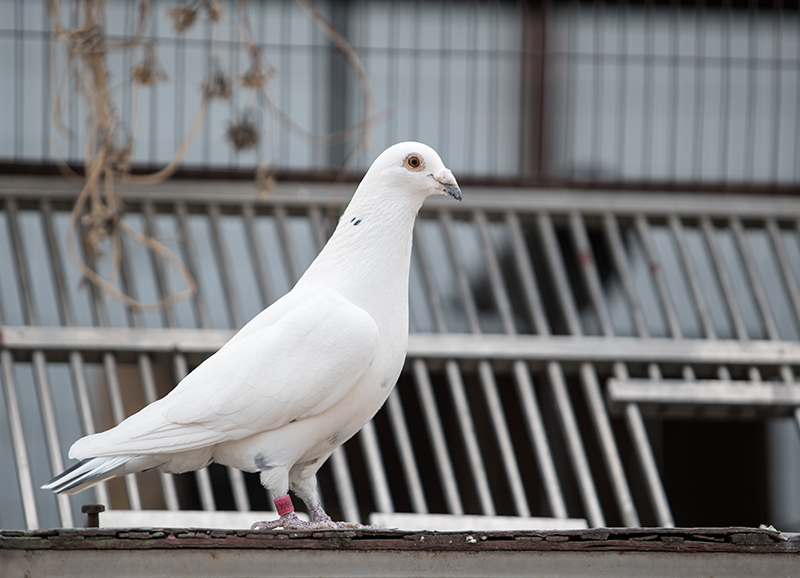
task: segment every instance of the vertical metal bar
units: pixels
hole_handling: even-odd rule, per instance
[[[228,265],[229,260],[226,254],[224,242],[220,228],[220,215],[219,206],[215,203],[210,203],[208,207],[208,213],[210,220],[213,246],[219,268],[222,278],[222,283],[226,304],[229,312],[230,318],[234,328],[239,329],[242,325],[242,320],[239,306],[234,289]]]
[[[747,88],[745,92],[745,109],[744,118],[746,123],[745,128],[746,133],[745,140],[743,165],[744,169],[743,181],[754,181],[756,116],[753,111],[758,110],[756,101],[758,92],[756,89],[758,84],[757,70],[758,62],[758,30],[756,10],[757,10],[754,0],[748,0],[748,17],[747,40],[748,49],[746,70],[747,74]]]
[[[530,509],[514,451],[514,446],[509,432],[491,365],[488,361],[480,361],[479,366],[479,376],[503,460],[504,466],[518,515],[523,516],[530,516]],[[508,335],[516,335],[511,304],[504,285],[499,263],[494,249],[484,211],[476,211],[474,215],[484,248],[490,281],[503,325]]]
[[[624,0],[619,4],[618,33],[618,52],[621,56],[620,63],[620,85],[619,104],[617,111],[617,116],[619,120],[617,131],[616,155],[618,160],[619,173],[620,179],[625,179],[625,151],[627,124],[626,122],[629,111],[627,106],[628,84],[628,1]]]
[[[518,360],[512,365],[518,394],[521,402],[529,437],[534,448],[536,460],[541,473],[545,493],[552,516],[558,518],[566,518],[568,514],[555,467],[546,431],[534,390],[534,386],[527,364]]]
[[[36,325],[36,316],[33,301],[33,294],[18,221],[17,204],[15,198],[11,197],[6,199],[6,211],[7,223],[13,249],[13,254],[19,287],[20,297],[23,306],[22,311],[24,323],[27,325]]]
[[[443,333],[447,332],[443,309],[438,294],[433,286],[425,253],[421,248],[425,245],[419,241],[419,226],[414,229],[414,238],[416,242],[412,246],[425,288],[425,294],[428,296],[437,332]]]
[[[25,133],[24,128],[25,113],[24,108],[25,101],[24,96],[25,75],[24,60],[24,39],[23,0],[18,0],[14,5],[14,64],[15,88],[14,123],[15,143],[14,158],[19,159],[23,158]]]
[[[677,215],[673,214],[669,216],[669,224],[678,249],[684,271],[689,284],[698,314],[701,320],[705,337],[709,339],[716,339],[716,333],[709,313],[707,304],[701,288],[694,271],[685,242],[683,226]]]
[[[47,376],[46,361],[44,353],[40,351],[34,351],[32,357],[35,379],[47,444],[50,457],[51,471],[57,474],[64,470],[55,416],[55,410],[49,386],[49,381]],[[74,526],[68,495],[60,494],[56,496],[62,527],[69,528]]]
[[[166,271],[164,266],[157,256],[155,252],[149,251],[152,266],[160,300],[165,298],[169,295]],[[142,205],[144,220],[144,226],[146,234],[154,238],[157,237],[155,218],[155,208],[151,200],[145,200]],[[162,308],[163,322],[167,328],[175,327],[175,321],[174,308],[171,306]]]
[[[426,364],[421,358],[413,361],[413,371],[415,379],[415,383],[424,417],[434,454],[434,463],[437,468],[448,510],[450,514],[462,515],[464,511],[457,483],[442,424],[439,416],[431,382]]]
[[[511,437],[505,419],[502,405],[491,365],[488,361],[481,361],[478,366],[480,381],[487,404],[487,408],[493,424],[506,475],[514,501],[515,508],[518,516],[529,517],[531,513],[528,503],[522,478],[518,467]]]
[[[254,209],[252,203],[244,203],[242,207],[242,213],[244,218],[245,230],[250,247],[251,255],[255,270],[260,294],[262,299],[262,305],[266,307],[271,304],[272,300],[267,279],[267,275],[259,242],[256,234],[254,225],[255,217]]]
[[[276,222],[278,235],[282,245],[284,254],[291,278],[296,282],[299,278],[301,274],[298,269],[298,265],[296,255],[288,233],[286,220],[287,216],[285,207],[279,205],[274,208],[274,214]]]
[[[55,63],[51,63],[51,56],[53,55],[51,43],[55,40],[48,34],[44,40],[42,66],[42,107],[41,111],[42,125],[42,131],[40,135],[41,143],[40,162],[43,164],[48,161],[49,152],[50,134],[52,122],[51,115],[51,105],[52,101],[51,90],[56,90],[56,87],[51,87],[49,80],[50,71],[53,69]],[[42,10],[42,30],[51,30],[50,10]]]
[[[486,401],[488,405],[493,426],[518,514],[522,516],[529,516],[530,512],[520,474],[516,464],[513,447],[504,416],[491,366],[487,360],[481,360],[478,365],[481,384]],[[459,368],[456,362],[448,361],[446,365],[447,374],[468,456],[484,512],[488,515],[494,515],[494,505],[489,496],[490,492],[486,471],[475,432],[468,401],[464,390]],[[442,211],[440,217],[453,266],[457,277],[472,333],[480,333],[480,328],[477,310],[466,273],[461,265],[456,253],[450,213]],[[489,239],[485,237],[484,244],[487,254],[492,252],[491,246],[485,243]],[[495,279],[495,284],[502,281]]]
[[[634,527],[640,525],[639,517],[630,491],[609,418],[606,409],[597,374],[594,365],[587,363],[582,363],[580,367],[581,382],[601,449],[607,471],[612,485],[612,489],[625,526]]]
[[[509,229],[514,257],[520,275],[520,279],[523,287],[527,305],[537,333],[546,336],[550,334],[550,328],[546,317],[537,286],[535,273],[531,263],[521,226],[516,213],[507,212],[505,216]]]
[[[755,264],[751,248],[746,239],[741,221],[738,217],[731,217],[730,224],[755,298],[767,331],[768,340],[781,340],[766,294],[762,280]],[[761,382],[761,376],[757,367],[751,367],[749,372],[751,381]],[[791,368],[787,365],[782,365],[779,370],[785,378],[792,373]]]
[[[439,124],[439,146],[448,147],[449,143],[449,116],[451,109],[450,95],[451,53],[450,44],[452,21],[449,2],[440,2],[441,14],[439,19],[440,29],[438,37],[440,44],[441,50],[437,59],[439,69],[438,74],[439,86],[438,90],[439,100],[438,114]]]
[[[146,403],[151,403],[158,398],[152,368],[152,363],[148,355],[139,355],[139,366],[142,377]],[[177,510],[181,508],[173,475],[164,472],[160,472],[166,506],[170,510]],[[205,510],[214,510],[213,496],[208,472],[204,469],[195,473],[202,504]],[[155,255],[151,252],[152,257],[151,261],[153,268],[160,299],[164,299],[169,294],[165,268]],[[143,211],[145,219],[145,227],[148,234],[152,236],[156,235],[155,218],[155,207],[151,201],[146,200],[143,205]],[[188,367],[184,354],[180,353],[173,354],[174,373],[179,383],[188,372]],[[185,224],[185,206],[182,214],[176,210],[179,215],[179,228],[184,246],[188,246],[188,230]],[[176,326],[173,307],[163,308],[164,322],[169,329]],[[195,276],[196,272],[190,267],[190,275]],[[201,325],[206,328],[208,324],[203,325],[203,317],[200,317]],[[198,306],[198,311],[204,310],[203,306]]]
[[[488,85],[489,117],[488,121],[489,127],[489,135],[488,142],[496,143],[500,141],[499,137],[501,133],[500,114],[503,108],[500,97],[501,84],[500,77],[500,66],[490,66],[489,74],[490,78]],[[499,44],[500,30],[499,3],[495,0],[490,6],[492,22],[489,31],[489,44],[493,54],[500,54]],[[489,147],[492,156],[490,167],[499,167],[499,146]],[[418,42],[415,46],[422,46]]]
[[[547,364],[547,371],[558,411],[559,422],[568,447],[570,460],[573,467],[590,524],[594,526],[604,526],[605,522],[583,445],[566,386],[563,368],[556,361]],[[576,307],[568,281],[564,263],[560,253],[553,225],[549,215],[545,213],[538,213],[539,230],[551,274],[557,290],[560,307],[571,334],[577,336],[582,334]]]
[[[48,251],[48,255],[51,269],[53,273],[56,286],[60,317],[62,324],[69,326],[73,326],[73,316],[68,296],[67,287],[64,276],[63,266],[61,261],[53,225],[52,208],[51,203],[49,199],[43,199],[40,206],[41,215]]]
[[[84,434],[89,435],[96,433],[92,411],[92,406],[86,381],[85,365],[83,356],[78,351],[72,351],[69,357],[71,372]],[[106,482],[102,482],[94,486],[96,501],[101,504],[110,504],[107,486]]]
[[[592,85],[593,95],[590,114],[592,119],[591,134],[591,150],[590,157],[593,165],[600,166],[602,162],[601,156],[602,130],[604,116],[601,112],[603,108],[603,99],[604,81],[602,71],[604,67],[603,57],[604,49],[603,43],[604,39],[605,13],[603,0],[596,0],[593,4],[592,23],[592,31],[593,49],[591,69],[592,73]]]
[[[146,404],[156,401],[157,397],[150,358],[146,353],[140,352],[137,356],[142,388]],[[179,510],[177,492],[171,474],[159,471],[164,499],[168,510]],[[135,289],[132,282],[133,276],[128,260],[123,253],[121,260],[121,269],[123,286],[126,293],[131,296],[135,296]],[[148,202],[148,207],[143,209],[145,221],[144,226],[145,231],[152,234],[152,204]],[[141,319],[140,312],[132,308],[128,308],[129,317],[134,328],[141,327]],[[156,273],[157,281],[160,280],[158,274],[159,268],[154,255],[152,262]],[[127,476],[126,483],[131,476]]]
[[[139,354],[138,359],[139,372],[141,376],[145,401],[148,404],[152,403],[158,399],[153,372],[151,358],[146,354]],[[179,510],[179,503],[173,475],[162,471],[159,471],[166,508],[173,511]]]
[[[703,0],[696,6],[695,29],[695,45],[698,51],[694,79],[695,89],[693,115],[692,121],[693,125],[692,170],[693,179],[697,182],[702,179],[702,165],[704,157],[703,150],[703,131],[705,124],[705,90],[706,56],[706,42],[707,34],[705,12],[705,0]],[[673,123],[677,126],[677,117]]]
[[[592,248],[589,242],[588,236],[582,216],[576,211],[572,211],[569,216],[570,229],[580,270],[594,308],[597,313],[603,335],[612,337],[613,331],[609,313],[605,302]]]
[[[472,293],[468,277],[460,263],[455,247],[456,245],[453,236],[453,232],[452,219],[449,212],[443,210],[439,212],[439,217],[443,230],[451,261],[455,272],[467,319],[471,332],[476,333],[481,333],[477,310]]]
[[[29,525],[33,522],[38,526],[38,521],[32,483],[32,475],[23,438],[16,438],[24,435],[22,428],[15,382],[13,378],[13,359],[9,353],[5,360],[4,377],[7,383],[5,388],[10,422],[17,461],[26,520]],[[46,369],[46,360],[42,351],[36,350],[31,353],[43,427],[50,457],[51,472],[55,475],[63,470],[60,448],[52,398],[49,390]],[[36,314],[33,303],[32,287],[19,226],[16,199],[8,198],[6,204],[6,214],[23,306],[23,318],[28,325],[36,325]],[[64,527],[73,527],[73,522],[68,495],[60,495],[56,498],[61,521]],[[20,429],[15,429],[17,420]],[[29,483],[31,487],[25,487],[24,483]]]
[[[766,329],[769,340],[779,340],[780,336],[777,329],[759,273],[755,265],[751,249],[745,238],[743,227],[741,220],[737,217],[730,217],[730,226],[737,244],[756,302]]]
[[[357,502],[345,450],[343,446],[339,446],[331,455],[330,460],[333,475],[338,492],[339,502],[344,519],[349,522],[360,522],[360,517]]]
[[[121,423],[126,417],[121,392],[117,371],[116,360],[114,356],[110,353],[103,353],[103,365],[111,402],[112,414],[115,424]],[[135,475],[128,475],[124,477],[128,494],[131,510],[142,510],[138,481]]]
[[[395,388],[388,398],[386,405],[392,430],[396,444],[410,498],[413,511],[420,514],[429,513],[422,484],[419,474],[419,468],[414,456],[412,444],[403,411],[398,388]]]
[[[580,368],[580,378],[594,428],[601,448],[605,466],[610,478],[613,492],[622,516],[623,522],[626,526],[639,526],[639,519],[627,481],[615,440],[594,365],[584,362]],[[613,332],[609,314],[602,293],[601,284],[593,253],[583,219],[579,213],[573,211],[570,215],[570,227],[582,275],[595,309],[600,319],[603,332],[606,337],[613,337]]]
[[[209,473],[207,467],[199,470],[195,471],[195,477],[197,481],[199,494],[203,510],[208,511],[216,511],[216,506]],[[173,363],[176,382],[182,381],[188,373],[188,366],[184,354],[176,354],[173,358]]]
[[[575,99],[574,95],[577,85],[574,61],[577,57],[576,38],[577,19],[575,12],[579,7],[577,0],[569,0],[566,17],[567,53],[564,73],[566,78],[564,99],[566,110],[564,117],[563,142],[563,171],[570,179],[575,177],[575,135],[576,131],[575,124],[574,103]]]
[[[506,333],[512,335],[517,334],[513,319],[513,309],[511,303],[504,285],[501,269],[492,241],[486,216],[483,211],[475,211],[474,218],[479,230],[487,262],[488,275],[503,326]]]
[[[326,227],[322,212],[319,207],[315,206],[308,207],[308,215],[313,225],[313,229],[318,247],[321,250],[327,242],[330,236],[331,231]]]
[[[646,485],[649,490],[648,495],[656,515],[658,525],[665,527],[674,527],[674,522],[671,512],[651,448],[646,430],[639,406],[635,404],[626,404],[624,409],[625,413],[625,422],[630,435],[645,478]],[[623,363],[617,363],[614,367],[616,378],[625,380],[629,378],[627,370]]]
[[[394,512],[394,506],[384,468],[384,464],[373,421],[369,421],[359,432],[359,437],[365,457],[365,463],[375,501],[375,505],[378,512]]]
[[[198,280],[197,273],[198,270],[194,253],[191,243],[191,239],[188,227],[188,214],[186,204],[182,201],[178,201],[175,206],[181,240],[184,246],[184,253],[185,263],[187,268],[194,279]],[[210,326],[205,301],[201,291],[198,289],[194,296],[193,300],[198,321],[201,328],[207,328]]]
[[[31,530],[39,528],[38,516],[30,462],[25,442],[25,437],[14,375],[14,361],[9,349],[0,348],[0,367],[2,371],[3,383],[8,415],[8,419],[16,463],[18,479],[26,523],[26,527]]]
[[[653,5],[648,2],[645,6],[645,19],[644,24],[645,30],[644,81],[643,93],[644,97],[643,108],[641,157],[642,161],[642,178],[646,181],[650,179],[652,174],[653,126],[655,117],[653,113],[655,97],[655,68],[654,63],[656,35],[654,31]]]
[[[644,319],[643,314],[636,295],[628,269],[627,261],[621,240],[621,236],[617,221],[615,217],[612,213],[606,213],[603,218],[605,236],[609,246],[616,271],[629,304],[637,335],[644,337],[648,337],[648,331]]]
[[[708,247],[719,283],[724,296],[731,319],[733,323],[737,338],[741,340],[747,340],[748,337],[746,329],[734,296],[732,285],[723,260],[719,250],[715,234],[714,229],[708,216],[703,215],[700,220],[700,224]]]
[[[650,266],[651,275],[655,281],[663,312],[667,321],[671,336],[678,339],[682,337],[682,331],[676,314],[674,310],[668,288],[663,275],[663,270],[658,259],[650,237],[648,222],[643,214],[637,214],[635,218],[635,225]]]
[[[583,334],[577,313],[577,309],[560,253],[555,232],[551,218],[547,213],[540,212],[536,215],[541,240],[556,290],[559,297],[560,308],[566,322],[570,334],[577,336]]]
[[[775,219],[769,218],[766,222],[766,227],[777,259],[779,264],[786,288],[790,298],[794,311],[795,317],[800,328],[800,291],[781,239],[781,235]]]
[[[671,116],[667,129],[669,143],[668,147],[669,153],[667,164],[669,168],[668,173],[672,181],[678,180],[677,170],[678,142],[677,135],[678,131],[679,107],[680,86],[678,37],[679,17],[679,6],[674,2],[670,2],[669,9],[670,15],[668,27],[670,39],[669,51],[670,81],[669,79],[671,108],[669,115]]]
[[[630,434],[645,483],[649,498],[654,507],[660,525],[670,525],[671,515],[665,492],[656,468],[651,446],[644,427],[640,409],[637,404],[626,404],[623,415],[626,426]],[[607,213],[604,218],[605,233],[610,245],[616,269],[631,305],[639,337],[648,337],[640,309],[634,295],[633,287],[621,242],[617,221],[611,213]],[[619,361],[614,366],[617,377],[627,379],[628,374],[626,366]],[[658,367],[651,363],[648,369],[652,372],[658,372]]]
[[[486,469],[481,455],[480,449],[459,366],[456,361],[448,360],[445,364],[447,380],[459,426],[461,437],[464,443],[470,469],[478,493],[478,497],[483,515],[495,515],[495,509],[488,480]]]
[[[569,397],[562,367],[557,362],[548,362],[547,367],[547,372],[558,412],[559,421],[569,450],[569,457],[577,479],[579,489],[586,511],[586,515],[591,526],[597,527],[605,525],[605,519],[602,512],[581,438]]]
[[[52,216],[52,207],[49,199],[44,199],[41,204],[41,209],[50,262],[54,277],[60,305],[59,310],[62,323],[67,326],[73,326],[73,316],[68,297],[66,281],[54,230]],[[83,354],[77,351],[69,351],[69,360],[75,392],[76,399],[83,425],[83,431],[87,436],[96,432],[91,410],[91,404],[86,383]],[[94,486],[97,503],[110,504],[106,482],[102,482]],[[60,472],[64,464],[55,464],[54,474]],[[62,523],[66,523],[62,515]],[[75,522],[71,520],[70,525]]]
[[[730,150],[730,103],[732,91],[731,86],[732,57],[731,48],[732,9],[730,0],[726,1],[723,10],[723,60],[722,68],[723,80],[721,90],[720,117],[719,119],[720,135],[718,146],[721,150],[720,167],[719,174],[723,182],[728,181],[728,158]]]

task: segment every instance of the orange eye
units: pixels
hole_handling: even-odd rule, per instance
[[[406,157],[405,162],[405,166],[410,170],[414,171],[418,171],[423,169],[425,165],[423,159],[417,154],[412,153]]]

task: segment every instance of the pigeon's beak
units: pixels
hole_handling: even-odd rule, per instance
[[[441,185],[442,192],[448,195],[459,201],[462,201],[462,193],[451,171],[445,168],[433,175],[434,180]]]

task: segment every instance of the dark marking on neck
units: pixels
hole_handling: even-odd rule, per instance
[[[353,217],[350,222],[355,226],[359,225],[362,221],[362,219],[360,218]]]

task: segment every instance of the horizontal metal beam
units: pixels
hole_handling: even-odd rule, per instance
[[[749,365],[800,365],[800,343],[783,341],[708,340],[578,336],[552,336],[485,334],[444,334],[414,333],[409,336],[408,356],[414,358],[441,359],[480,359],[612,363],[618,361],[634,363],[655,363]],[[24,351],[150,352],[163,353],[175,352],[209,354],[217,350],[235,333],[231,330],[61,327],[0,326],[0,346],[13,350]]]
[[[800,384],[794,385],[783,383],[774,384],[761,382],[702,380],[688,382],[680,380],[642,380],[638,379],[620,380],[611,378],[608,382],[607,394],[610,401],[619,404],[634,403],[704,405],[783,407],[791,408],[800,407]]]
[[[728,195],[722,203],[718,195],[697,193],[587,191],[554,188],[550,189],[477,187],[465,191],[464,202],[455,209],[443,198],[431,198],[423,208],[423,212],[446,208],[450,210],[465,211],[484,210],[489,212],[504,211],[565,213],[576,210],[584,215],[601,215],[612,213],[620,216],[642,214],[649,216],[664,216],[675,215],[690,218],[706,215],[712,218],[725,218],[736,216],[745,219],[777,218],[786,219],[800,215],[800,198],[793,196]],[[266,201],[257,201],[255,187],[249,182],[178,180],[151,186],[126,185],[125,202],[133,205],[146,200],[155,202],[172,203],[179,201],[189,204],[215,202],[221,207],[251,203],[257,206],[342,206],[349,201],[356,186],[351,183],[334,185],[316,182],[283,182],[276,185]],[[16,197],[22,202],[47,199],[72,203],[80,192],[80,184],[46,177],[7,176],[0,180],[0,197]]]
[[[101,352],[105,351],[124,352],[155,352],[212,353],[226,343],[236,333],[230,330],[195,329],[100,328],[96,327],[43,327],[21,326],[0,326],[0,346],[13,350],[78,351]]]

